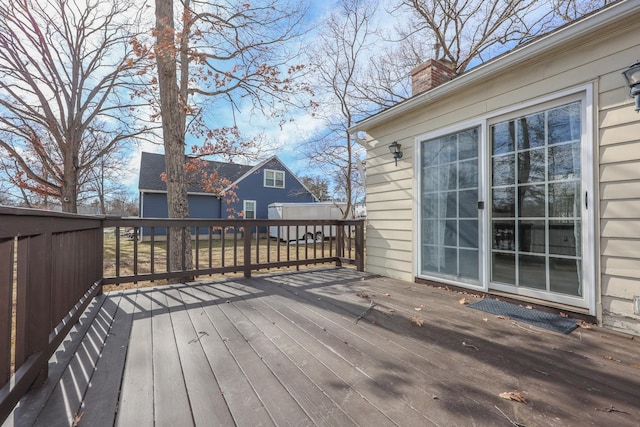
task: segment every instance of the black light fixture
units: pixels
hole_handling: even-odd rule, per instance
[[[402,145],[395,141],[393,143],[388,146],[389,150],[393,156],[395,160],[395,165],[397,166],[398,159],[403,157],[403,154],[401,150],[401,146]]]
[[[635,98],[635,111],[638,112],[640,111],[640,60],[630,66],[627,70],[622,73],[625,78],[630,89],[630,95]]]

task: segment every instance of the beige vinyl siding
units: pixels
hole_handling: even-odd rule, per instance
[[[623,199],[602,201],[601,216],[602,219],[619,220],[630,219],[634,219],[638,218],[638,212],[640,212],[640,200],[636,199],[625,198]]]
[[[600,195],[602,200],[613,200],[623,198],[640,198],[640,186],[635,181],[631,181],[627,182],[606,182],[600,184]]]
[[[635,334],[640,334],[640,317],[634,308],[634,298],[640,297],[640,118],[630,103],[629,90],[619,76],[618,72],[602,75],[600,89],[599,130],[600,138],[599,161],[600,196],[601,200],[600,213],[600,228],[601,236],[600,245],[601,265],[602,323],[606,326]],[[640,51],[640,47],[636,46],[632,51],[637,55]]]
[[[603,292],[611,298],[617,298],[621,300],[632,299],[636,295],[638,282],[636,278],[627,278],[612,276],[606,276],[602,281]]]
[[[637,257],[612,257],[602,256],[602,269],[604,273],[603,278],[604,281],[612,277],[632,279],[636,279],[636,286],[633,292],[637,292],[638,287],[638,283],[640,283],[640,264],[638,261]]]
[[[600,164],[600,182],[602,183],[620,181],[634,181],[640,179],[640,161],[629,157],[627,160],[618,162],[613,164]]]
[[[640,220],[635,219],[627,220],[617,218],[612,219],[603,219],[601,222],[601,234],[602,238],[625,238],[640,239]],[[640,185],[636,184],[638,188]]]
[[[403,158],[399,160],[397,168],[392,156],[387,147],[392,141],[387,144],[378,144],[377,148],[368,152],[366,181],[367,195],[367,271],[378,274],[399,278],[403,280],[412,280],[413,260],[413,182],[412,153],[407,143],[402,143]]]
[[[625,163],[627,162],[640,154],[640,141],[634,141],[627,143],[623,143],[611,145],[605,145],[600,148],[600,164],[602,165],[614,163],[619,164]],[[626,179],[632,179],[631,177]],[[633,162],[629,164],[634,164]]]

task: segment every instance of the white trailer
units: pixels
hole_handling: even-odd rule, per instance
[[[343,212],[347,205],[345,204],[330,202],[317,202],[313,203],[273,203],[268,206],[268,219],[295,220],[339,220],[343,218]],[[335,226],[323,226],[319,225],[315,226],[310,225],[307,227],[303,226],[269,226],[269,236],[275,238],[279,238],[284,241],[313,240],[319,241],[332,236],[336,237],[336,230]],[[350,220],[353,215],[349,215]]]

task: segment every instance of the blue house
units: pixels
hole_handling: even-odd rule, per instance
[[[225,179],[230,183],[222,192],[214,193],[205,189],[199,172],[195,178],[189,180],[188,186],[189,218],[217,219],[242,216],[247,219],[268,219],[268,205],[275,202],[314,202],[318,200],[295,175],[275,156],[255,166],[209,161],[202,161],[201,170],[208,174],[217,173],[218,177]],[[139,206],[140,216],[144,218],[168,218],[168,212],[166,184],[161,177],[165,171],[165,158],[163,154],[142,152],[139,180]],[[235,193],[234,201],[221,194],[229,190]]]

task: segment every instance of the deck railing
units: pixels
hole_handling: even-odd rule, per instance
[[[104,223],[105,229],[114,231],[105,234],[106,241],[115,240],[105,255],[105,265],[104,284],[112,284],[229,273],[243,273],[245,277],[250,277],[252,271],[323,263],[352,264],[363,271],[364,222],[360,220],[215,220],[187,219],[181,220],[159,219],[105,218]],[[186,268],[184,256],[180,268],[172,270],[168,262],[169,238],[170,233],[179,233],[183,238],[187,233],[191,235],[192,268]],[[181,253],[186,254],[183,246]]]
[[[283,267],[300,267],[319,263],[352,264],[360,271],[364,271],[364,220],[181,220],[122,218],[74,215],[0,206],[0,421],[5,420],[17,402],[31,387],[41,385],[47,377],[48,360],[76,322],[93,297],[102,292],[102,285],[170,279],[182,279],[205,275],[240,273],[249,278],[254,271]],[[192,236],[192,267],[187,269],[185,256],[180,268],[171,268],[168,262],[169,238],[170,233]],[[184,247],[180,253],[188,254]]]
[[[32,385],[41,385],[47,378],[48,360],[78,319],[90,301],[101,289],[103,246],[102,220],[98,218],[0,207],[0,388],[0,421],[4,420],[18,401]]]

